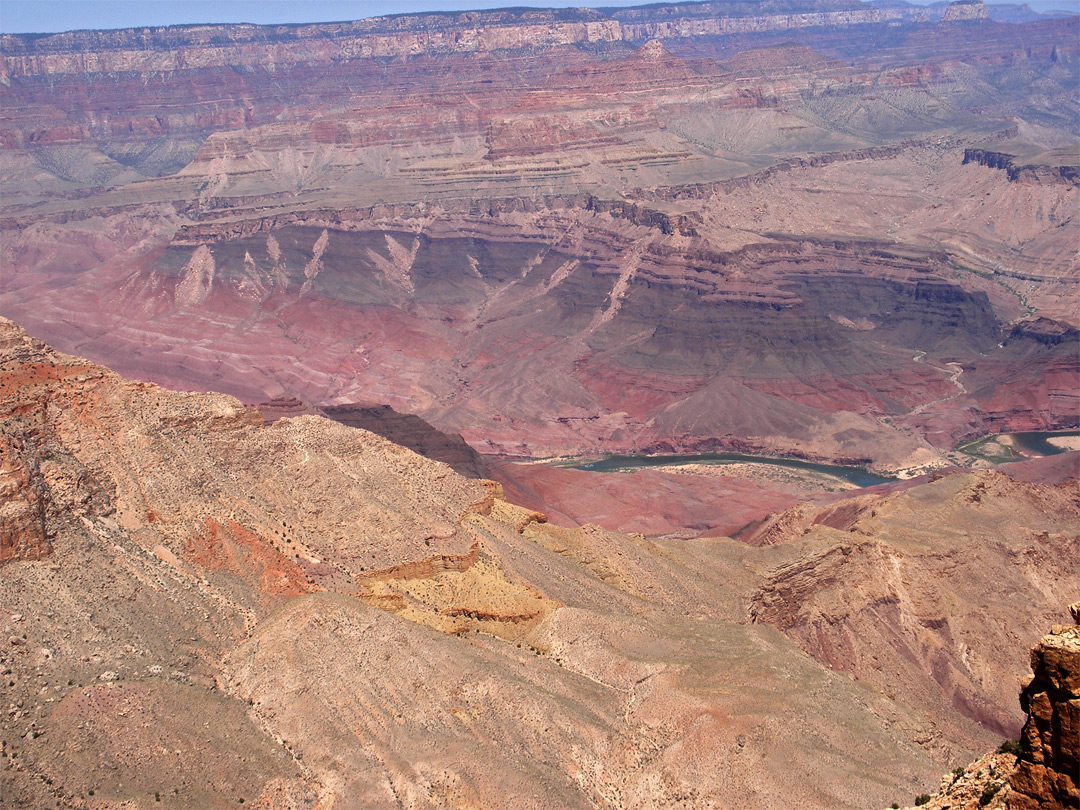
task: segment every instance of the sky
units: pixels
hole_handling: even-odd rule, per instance
[[[0,0],[0,33],[35,33],[85,29],[100,29],[196,23],[246,22],[260,24],[357,20],[367,17],[423,11],[453,11],[513,6],[568,7],[607,5],[640,5],[657,0],[605,0],[591,3],[586,0],[453,0]]]
[[[244,22],[266,24],[355,20],[366,17],[422,11],[451,11],[512,6],[559,7],[644,5],[655,0],[488,0],[0,0],[0,33],[39,33],[86,29],[104,29],[196,23]],[[1080,0],[1025,0],[1034,8],[1041,10],[1052,8],[1080,9]],[[1001,2],[1024,2],[1024,0],[997,0]],[[926,3],[934,0],[914,0]]]

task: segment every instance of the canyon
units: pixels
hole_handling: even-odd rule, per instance
[[[596,9],[510,9],[397,15],[342,23],[217,25],[0,35],[0,685],[0,805],[17,807],[500,808],[882,808],[942,788],[973,807],[996,784],[990,808],[1073,800],[1065,774],[1076,753],[1060,735],[1077,692],[1043,661],[1076,639],[1061,627],[1026,653],[1080,591],[1080,451],[1015,462],[963,450],[984,436],[1080,429],[1080,16],[964,1],[920,7],[896,0],[738,0]],[[767,456],[865,468],[879,475],[874,487],[768,465]],[[610,455],[686,457],[685,464],[593,473],[573,464]],[[742,453],[737,464],[700,463],[693,455]],[[1021,759],[988,752],[1021,735]]]
[[[252,404],[289,396],[318,407],[388,405],[462,437],[480,453],[522,457],[736,447],[915,471],[946,465],[957,442],[997,431],[1075,427],[1078,418],[1075,135],[1076,17],[1024,23],[926,21],[856,3],[820,4],[783,17],[781,5],[686,4],[649,9],[476,12],[275,28],[235,26],[4,37],[1,46],[4,314],[55,345],[174,388],[222,391]]]
[[[244,800],[275,809],[338,806],[616,807],[665,806],[881,806],[932,781],[942,769],[1017,735],[1023,718],[1014,694],[1026,659],[1017,638],[1035,638],[1080,584],[1073,562],[1080,551],[1080,484],[1050,459],[1022,463],[1015,471],[955,471],[896,492],[862,493],[826,506],[802,505],[776,515],[752,537],[667,540],[550,523],[545,515],[510,503],[494,481],[470,479],[370,432],[312,414],[270,420],[231,396],[170,391],[54,351],[6,320],[0,323],[0,412],[3,418],[0,598],[6,641],[0,654],[9,706],[0,727],[0,792],[7,806],[126,807],[226,807]]]

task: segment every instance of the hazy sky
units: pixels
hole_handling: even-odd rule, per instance
[[[513,6],[558,7],[641,5],[654,0],[527,0],[376,0],[0,0],[0,33],[51,32],[92,28],[116,28],[196,23],[246,22],[264,24],[352,20],[373,16],[431,10],[446,11]],[[1079,8],[1080,0],[1026,0],[1034,8]]]
[[[516,6],[552,7],[572,7],[604,5],[640,5],[657,0],[610,0],[592,4],[585,0],[455,0],[0,0],[0,31],[7,33],[46,32],[90,28],[116,28],[194,23],[247,22],[261,24],[355,20],[366,17],[422,11],[448,11]]]

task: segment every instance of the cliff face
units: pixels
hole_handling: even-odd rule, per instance
[[[1057,626],[1050,634],[1043,637],[1031,651],[1032,674],[1025,683],[1020,700],[1023,709],[1029,715],[1020,737],[1020,753],[1016,771],[1011,780],[1012,792],[1008,806],[1017,810],[1058,810],[1080,807],[1080,636],[1080,626],[1065,627]],[[1070,606],[1074,622],[1080,625],[1080,602]]]
[[[357,22],[280,26],[179,26],[167,29],[137,29],[102,32],[83,31],[52,35],[5,35],[0,38],[0,74],[10,78],[44,74],[117,72],[123,70],[157,71],[228,66],[237,62],[287,64],[311,57],[313,41],[323,58],[412,57],[422,54],[487,53],[498,50],[596,43],[639,43],[654,40],[879,23],[902,16],[897,11],[872,8],[854,0],[809,0],[787,3],[765,2],[701,3],[640,8],[503,10],[368,18]]]
[[[1013,175],[964,154],[1027,137],[1067,138],[1078,46],[1076,19],[1009,25],[940,25],[877,19],[892,12],[848,2],[683,4],[625,9],[432,14],[313,26],[206,26],[8,38],[2,43],[0,257],[6,269],[3,311],[54,343],[172,387],[221,390],[253,404],[284,396],[327,407],[380,402],[463,438],[481,452],[533,456],[726,446],[873,462],[886,469],[939,467],[959,439],[992,429],[1065,427],[1080,419],[1080,405],[1067,391],[1078,370],[1071,344],[1028,351],[1002,337],[1027,310],[1075,325],[1077,258],[1071,242],[1078,192],[1063,154]]]
[[[984,21],[989,19],[987,10],[982,0],[959,0],[948,5],[940,18],[942,23]]]
[[[1010,181],[1015,182],[1060,182],[1075,185],[1080,184],[1080,167],[1067,163],[1041,164],[1035,161],[1028,162],[1018,161],[1017,156],[1002,152],[984,149],[969,148],[964,151],[964,163],[974,163],[1006,171]]]

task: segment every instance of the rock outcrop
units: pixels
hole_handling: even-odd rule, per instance
[[[1051,633],[1041,638],[1031,652],[1032,675],[1026,680],[1020,697],[1021,705],[1028,717],[1020,736],[1020,751],[1016,771],[1011,780],[1010,810],[1066,810],[1080,807],[1080,602],[1070,605],[1074,626],[1055,626]]]
[[[1030,661],[1033,673],[1025,679],[1020,696],[1020,704],[1028,718],[1021,732],[1018,749],[1012,739],[1003,743],[999,750],[944,775],[938,793],[922,795],[908,810],[983,810],[1074,810],[1080,806],[1080,791],[1077,786],[1080,767],[1080,606],[1080,601],[1069,606],[1075,625],[1056,626],[1031,649]]]
[[[48,492],[38,468],[37,459],[27,459],[19,441],[4,434],[0,434],[0,551],[0,564],[12,560],[36,560],[47,556],[51,550],[46,530],[45,511],[48,496]]]
[[[988,13],[983,0],[957,0],[948,5],[942,14],[940,19],[941,23],[971,22],[988,20]]]
[[[964,152],[963,163],[974,163],[992,168],[1004,170],[1011,182],[1060,183],[1080,185],[1080,159],[1070,150],[1060,150],[1055,154],[1044,155],[1025,160],[1020,159],[1014,154],[982,148],[967,148]],[[1045,158],[1057,157],[1052,163]],[[1040,162],[1039,157],[1045,159]]]
[[[982,757],[966,766],[957,768],[943,775],[937,792],[933,794],[926,793],[916,797],[916,803],[905,802],[902,810],[1002,810],[1006,810],[1011,792],[1009,780],[1016,769],[1016,757],[1008,753],[994,753]]]

